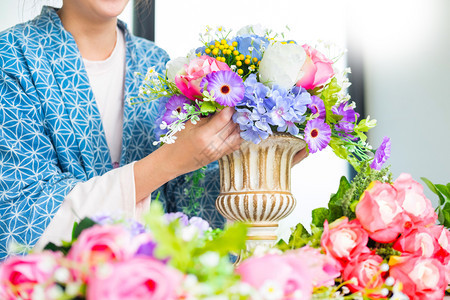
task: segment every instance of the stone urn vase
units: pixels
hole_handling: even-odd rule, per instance
[[[257,245],[273,246],[277,239],[278,222],[290,214],[296,205],[296,201],[291,192],[290,179],[292,160],[294,155],[306,146],[306,142],[301,139],[288,134],[275,134],[257,144],[245,141],[241,145],[240,149],[224,157],[219,160],[220,174],[220,194],[216,201],[216,208],[229,222],[240,221],[247,223],[249,227],[247,242],[247,251]]]

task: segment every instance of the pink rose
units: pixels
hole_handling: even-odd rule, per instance
[[[251,257],[245,260],[237,267],[236,272],[240,275],[243,282],[247,283],[253,287],[263,295],[267,294],[270,291],[273,297],[283,299],[310,299],[312,294],[313,287],[311,275],[304,262],[298,259],[293,255],[282,255],[271,254],[261,257]]]
[[[132,257],[136,248],[131,242],[131,236],[129,232],[121,226],[117,225],[97,225],[84,230],[73,245],[67,256],[68,259],[73,261],[77,264],[74,264],[77,269],[75,271],[77,278],[81,274],[82,279],[84,280],[87,274],[92,271],[91,269],[97,265],[115,261],[122,261]]]
[[[60,255],[50,252],[41,252],[43,253],[30,254],[26,256],[18,256],[12,257],[5,261],[0,266],[0,294],[3,300],[11,300],[20,298],[25,299],[30,299],[32,295],[34,288],[38,285],[44,286],[44,288],[49,287],[52,282],[53,273],[58,267],[58,260]]]
[[[307,268],[308,272],[311,276],[314,287],[327,286],[333,286],[335,283],[335,278],[340,276],[340,271],[341,266],[339,262],[332,257],[321,253],[320,249],[312,248],[308,246],[305,246],[299,249],[285,252],[285,255],[289,254],[295,257],[296,259],[305,263]]]
[[[359,202],[356,207],[356,215],[362,226],[369,234],[369,237],[378,242],[385,243],[390,243],[395,241],[399,234],[403,232],[405,219],[403,212],[403,210],[400,205],[396,189],[391,185],[387,183],[381,183],[376,181],[376,182],[371,183],[367,190],[363,193]]]
[[[343,279],[346,281],[352,280],[353,282],[347,285],[352,292],[356,292],[360,291],[364,289],[374,289],[381,288],[384,282],[383,275],[381,269],[381,265],[383,261],[382,257],[373,253],[364,253],[359,256],[348,263],[345,268],[342,275]]]
[[[106,300],[148,299],[161,300],[169,300],[177,298],[177,293],[181,284],[182,276],[180,272],[167,266],[161,262],[151,258],[136,257],[126,261],[118,262],[100,267],[89,279],[89,283],[87,291],[87,299]]]
[[[205,55],[194,59],[187,65],[185,65],[185,69],[183,73],[175,77],[175,83],[176,85],[183,95],[192,100],[196,99],[201,98],[201,91],[200,84],[202,80],[207,74],[221,70],[231,70],[229,66],[225,63],[219,61],[214,58]]]
[[[343,268],[347,262],[364,252],[370,252],[367,246],[368,238],[368,234],[362,227],[358,220],[353,220],[349,222],[347,217],[341,217],[330,224],[329,225],[327,219],[324,224],[324,231],[321,238],[321,245],[324,250],[340,262],[342,267]]]
[[[440,245],[437,238],[433,232],[431,228],[422,226],[409,230],[397,239],[392,248],[403,253],[408,253],[414,255],[420,255],[424,257],[431,257],[438,258],[437,255],[441,255],[444,250],[448,257],[448,252],[445,251]]]
[[[443,265],[436,259],[432,258],[427,258],[419,256],[408,256],[396,257],[392,256],[389,261],[390,269],[389,275],[403,284],[403,288],[402,292],[409,296],[411,300],[420,300],[424,299],[433,300],[443,299],[447,284],[445,278],[445,273]]]
[[[394,186],[398,192],[398,196],[400,200],[400,204],[412,223],[412,225],[420,226],[424,226],[435,223],[437,216],[433,208],[430,200],[426,198],[423,192],[423,187],[417,182],[413,180],[410,174],[403,173],[398,177],[394,183]]]
[[[312,89],[325,83],[334,75],[334,71],[332,66],[333,62],[327,58],[321,53],[315,49],[304,43],[303,47],[307,55],[305,63],[303,64],[302,71],[304,74],[296,84],[298,86],[300,86],[306,89]]]
[[[436,253],[435,258],[436,258],[442,262],[445,268],[446,276],[446,281],[449,285],[450,283],[450,232],[448,229],[441,225],[442,226],[433,226],[432,225],[431,230],[433,234],[438,241],[439,244],[442,250],[438,253]]]

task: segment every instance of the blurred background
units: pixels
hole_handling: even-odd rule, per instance
[[[350,0],[346,1],[334,0],[230,0],[226,1],[182,0],[154,0],[137,6],[131,1],[120,18],[129,24],[129,29],[136,34],[152,40],[167,51],[172,58],[185,55],[190,49],[199,46],[198,38],[208,25],[212,27],[222,26],[237,30],[246,25],[257,24],[286,34],[288,38],[314,45],[321,40],[348,50],[338,66],[342,68],[348,66],[353,70],[349,77],[352,84],[349,90],[362,115],[378,120],[378,126],[370,132],[369,138],[372,145],[377,148],[384,136],[390,136],[392,143],[391,157],[388,161],[395,178],[403,172],[412,174],[413,178],[423,184],[419,177],[425,177],[436,183],[450,183],[450,0]],[[300,222],[309,225],[312,209],[326,205],[332,192],[336,192],[340,176],[352,177],[353,172],[347,163],[338,158],[328,149],[309,157],[293,168],[292,189],[298,203],[296,209],[281,225],[281,237],[289,235],[289,228]],[[0,31],[30,19],[40,12],[42,5],[60,6],[62,1],[30,0],[1,0],[0,5]],[[437,198],[425,187],[425,194],[437,206]]]

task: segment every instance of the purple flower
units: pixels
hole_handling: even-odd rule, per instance
[[[329,125],[321,120],[317,119],[314,119],[307,122],[305,129],[305,134],[304,139],[308,144],[310,153],[314,153],[323,149],[327,146],[330,141],[331,137],[331,130]]]
[[[156,242],[150,240],[141,244],[135,254],[136,255],[141,255],[150,257],[154,257],[154,251],[157,245]]]
[[[249,109],[245,108],[236,108],[236,110],[232,117],[234,123],[241,125],[248,125],[253,122],[252,121],[250,118],[252,112]]]
[[[335,125],[335,129],[346,133],[350,133],[353,131],[354,125],[357,120],[358,117],[359,119],[359,114],[355,112],[351,106],[347,105],[347,103],[343,101],[338,107],[334,106],[332,107],[332,111],[334,114],[343,116],[343,117],[339,122],[339,123]]]
[[[382,142],[379,148],[376,150],[374,158],[370,166],[371,168],[376,170],[380,170],[382,166],[387,160],[390,156],[391,144],[390,138],[386,137],[384,137]]]
[[[209,93],[214,93],[215,101],[220,104],[225,106],[234,107],[238,103],[244,98],[245,89],[244,84],[242,78],[233,71],[221,70],[222,71],[213,72],[208,74],[202,79],[201,86],[204,87],[207,81],[207,86],[206,88]]]
[[[178,119],[177,117],[173,115],[173,111],[175,111],[185,113],[187,112],[184,107],[185,104],[191,104],[191,101],[183,95],[173,95],[168,101],[165,106],[166,107],[166,111],[162,119],[164,121],[168,124],[172,123]]]
[[[174,213],[168,213],[164,215],[165,219],[167,223],[170,223],[175,220],[178,219],[181,225],[184,226],[188,226],[189,224],[188,216],[181,212],[178,212]]]
[[[326,114],[325,106],[323,100],[318,97],[314,95],[310,97],[312,101],[308,106],[312,113],[313,114],[319,113],[318,119],[325,120]]]
[[[199,236],[203,236],[204,232],[208,230],[210,227],[209,223],[203,219],[199,217],[192,217],[191,219],[190,217],[189,223],[191,226],[195,226],[198,230]]]

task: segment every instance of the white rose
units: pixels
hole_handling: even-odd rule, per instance
[[[176,76],[184,71],[184,66],[189,63],[189,59],[186,57],[178,57],[178,58],[171,60],[166,64],[167,76],[169,80],[170,81],[174,82]]]
[[[237,32],[237,36],[249,35],[253,35],[264,36],[266,35],[267,30],[260,25],[261,24],[258,24],[254,25],[249,25],[242,28]]]
[[[306,59],[306,52],[300,45],[294,44],[289,44],[275,43],[268,46],[260,63],[259,72],[261,82],[271,87],[275,84],[287,89],[292,88],[302,76],[302,67]]]

